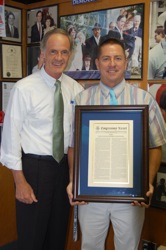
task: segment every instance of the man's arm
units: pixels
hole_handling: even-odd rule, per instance
[[[153,182],[156,175],[160,166],[162,151],[161,145],[160,147],[156,147],[156,148],[149,149],[149,182],[152,186],[153,184]]]
[[[22,170],[11,170],[13,174],[14,180],[16,187],[16,199],[17,199],[21,202],[25,203],[30,204],[34,202],[37,202],[37,200],[32,188],[31,187],[27,182],[25,178]]]
[[[136,202],[132,203],[132,205],[136,205],[142,207],[148,208],[150,205],[151,199],[154,191],[153,182],[158,170],[160,166],[162,151],[161,152],[161,147],[162,146],[150,149],[149,150],[149,189],[146,194],[147,197],[149,197],[149,204],[145,204],[143,201],[142,203]]]

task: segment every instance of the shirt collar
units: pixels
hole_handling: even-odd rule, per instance
[[[125,87],[125,79],[123,79],[120,83],[113,88],[113,89],[115,93],[117,99],[123,91]],[[107,97],[111,94],[109,93],[111,88],[110,88],[106,85],[100,81],[100,86],[102,94],[106,97]]]
[[[50,87],[51,87],[51,88],[55,86],[56,79],[52,77],[48,74],[46,72],[43,66],[40,71],[40,73],[46,84]],[[62,81],[62,76],[57,80]]]

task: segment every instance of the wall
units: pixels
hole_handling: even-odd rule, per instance
[[[95,3],[91,3],[74,6],[73,7],[70,0],[64,0],[66,1],[58,0],[52,0],[42,1],[40,4],[38,3],[27,5],[21,4],[10,0],[6,0],[6,5],[13,6],[23,9],[22,16],[22,27],[24,27],[22,30],[22,37],[23,59],[23,72],[26,77],[26,9],[30,9],[37,8],[49,5],[59,4],[59,16],[63,15],[72,14],[97,10],[116,7],[124,6],[125,4],[123,0],[110,0],[112,1],[104,0],[99,0]],[[146,209],[146,217],[143,230],[141,239],[145,239],[156,242],[160,245],[161,244],[166,245],[166,236],[165,238],[166,230],[166,213],[164,210],[152,208]],[[145,7],[144,18],[145,19],[144,26],[144,30],[143,65],[143,78],[139,82],[139,86],[142,88],[147,89],[147,77],[148,55],[148,45],[149,23],[148,17],[149,19],[150,4],[149,0],[141,0],[143,1],[135,0],[128,0],[126,5],[142,3],[145,3]],[[66,250],[80,250],[80,242],[81,234],[78,241],[74,243],[72,239],[73,208],[71,210],[71,214],[68,233],[67,245]],[[7,187],[5,183],[7,181],[10,187],[13,188],[13,179],[9,178],[10,174],[7,170],[4,169],[5,172],[3,180],[4,186],[2,182],[1,185],[3,186],[2,193],[4,188],[5,191]],[[113,231],[111,226],[110,228],[106,243],[106,250],[108,249],[113,250]],[[4,210],[0,209],[0,218],[2,217],[2,225],[3,227],[8,219],[2,216]],[[16,237],[16,232],[15,221],[11,230],[14,234],[12,237],[13,241]],[[10,202],[10,208],[13,214],[15,213],[15,205]],[[12,188],[11,193],[11,200],[13,200],[14,195],[14,191]],[[0,246],[3,240],[0,233]],[[9,204],[5,204],[6,208],[9,206]],[[12,240],[8,238],[8,242]],[[140,244],[140,250],[141,248],[141,242]]]

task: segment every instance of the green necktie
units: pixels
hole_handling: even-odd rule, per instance
[[[115,93],[113,89],[110,89],[110,98],[111,96],[110,103],[112,105],[117,105],[118,103],[116,98]]]
[[[58,79],[55,84],[56,88],[54,95],[54,107],[53,126],[53,155],[54,159],[58,162],[60,162],[64,155],[64,136],[63,125],[63,121],[64,107],[62,94],[61,89],[61,83]]]

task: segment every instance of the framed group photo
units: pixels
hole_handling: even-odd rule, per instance
[[[35,43],[39,43],[42,39],[46,32],[52,29],[57,28],[58,24],[57,25],[58,19],[58,5],[53,5],[55,6],[49,6],[41,8],[33,9],[27,11],[27,44]]]
[[[97,54],[97,50],[99,43],[110,37],[119,39],[124,43],[127,59],[128,57],[128,65],[125,76],[126,79],[142,79],[143,57],[143,43],[144,21],[144,4],[139,4],[133,5],[124,6],[117,8],[106,9],[90,12],[75,14],[64,16],[60,16],[60,27],[64,29],[73,37],[73,41],[74,45],[71,57],[67,68],[65,73],[76,79],[100,79],[100,74],[96,67],[95,61]]]
[[[16,8],[8,6],[5,6],[5,23],[6,37],[2,37],[3,41],[4,40],[15,42],[21,42],[22,40],[22,31],[21,33],[22,27],[22,13],[21,9]]]
[[[149,49],[148,76],[148,80],[162,80],[166,79],[166,55],[165,57],[166,51],[166,42],[165,38],[166,34],[166,8],[165,1],[163,0],[151,0],[150,3],[150,10],[149,31]]]

